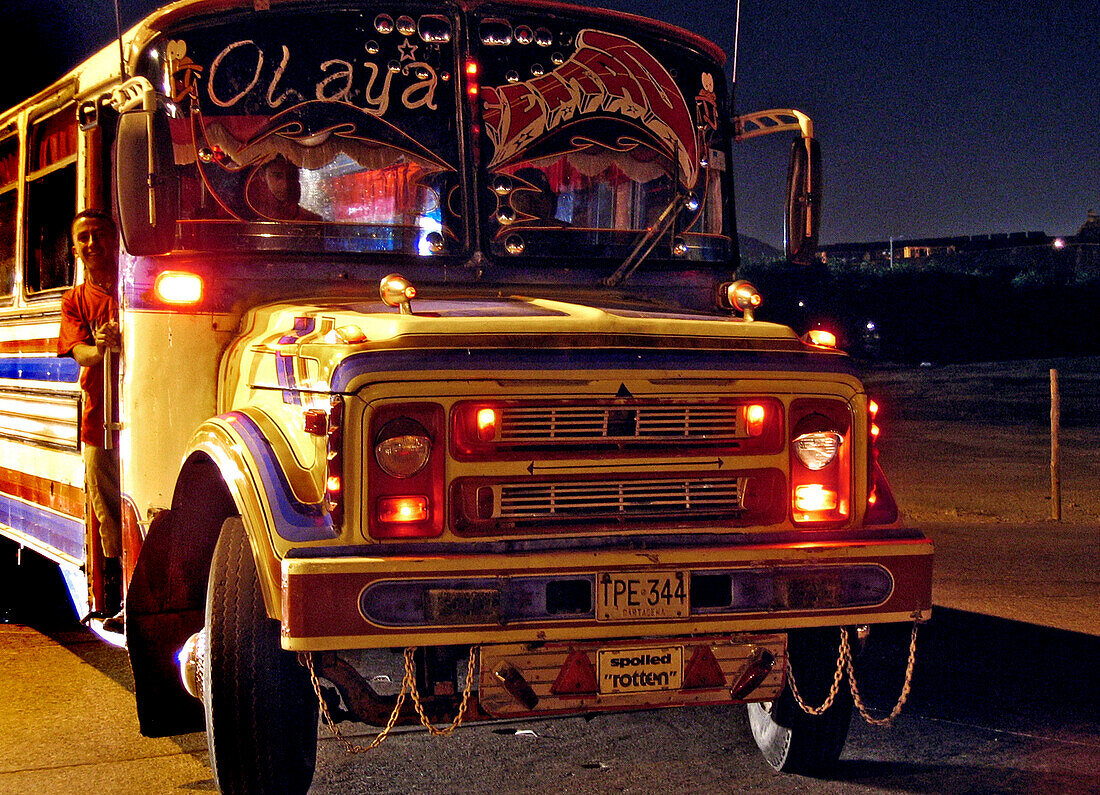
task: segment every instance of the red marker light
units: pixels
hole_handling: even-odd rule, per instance
[[[465,68],[467,79],[467,94],[470,99],[476,99],[479,93],[479,68],[477,62],[473,60],[468,60]]]
[[[490,442],[494,440],[496,436],[498,424],[498,415],[496,410],[491,408],[483,408],[478,410],[476,417],[477,427],[477,434],[480,441],[486,442]]]
[[[745,407],[745,416],[746,432],[749,437],[757,437],[762,435],[764,430],[764,423],[766,416],[766,411],[764,406],[757,404],[753,404]]]

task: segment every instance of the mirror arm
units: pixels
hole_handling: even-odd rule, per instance
[[[741,115],[734,118],[735,140],[742,141],[768,134],[783,132],[798,132],[803,139],[814,138],[813,121],[808,115],[795,109],[770,109]]]
[[[150,226],[155,228],[157,223],[156,200],[156,160],[154,123],[157,106],[156,93],[150,84],[143,92],[142,99],[142,112],[146,115],[147,135],[147,162],[148,174],[147,178],[148,194],[148,218]]]

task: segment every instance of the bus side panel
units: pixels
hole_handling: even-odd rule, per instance
[[[85,516],[84,469],[79,450],[79,368],[71,358],[56,357],[58,322],[47,315],[23,322],[20,318],[0,319],[0,534],[60,564],[77,614],[84,615],[90,610],[85,564],[95,567],[97,560],[88,561]]]
[[[206,420],[216,414],[216,389],[221,341],[210,333],[218,325],[210,315],[172,313],[143,310],[129,310],[124,313],[123,344],[127,357],[123,381],[121,459],[126,495],[133,501],[139,524],[145,529],[153,515],[171,504],[174,486],[192,434]]]
[[[84,519],[84,478],[79,446],[79,368],[72,358],[56,356],[58,322],[3,323],[0,318],[0,522],[14,533],[22,534],[30,544],[49,557],[79,565],[85,558]]]

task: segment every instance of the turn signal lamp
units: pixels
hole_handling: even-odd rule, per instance
[[[189,272],[171,271],[165,271],[157,276],[154,286],[154,291],[158,299],[164,303],[175,305],[195,305],[201,300],[203,293],[203,280],[197,275]]]
[[[834,491],[826,488],[820,484],[798,485],[795,490],[794,503],[796,510],[811,514],[819,512],[836,510],[839,505],[838,494]]]
[[[382,522],[396,524],[424,522],[429,518],[429,505],[427,497],[420,496],[381,497],[377,504],[377,518]]]

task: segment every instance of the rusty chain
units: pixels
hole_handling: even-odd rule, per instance
[[[422,707],[416,683],[415,667],[413,657],[417,647],[407,647],[404,651],[404,673],[400,690],[392,712],[386,724],[374,737],[369,745],[361,745],[354,743],[345,736],[331,715],[328,705],[322,693],[319,678],[315,671],[312,653],[299,652],[299,661],[308,669],[314,692],[318,699],[323,721],[333,736],[342,742],[347,752],[352,754],[368,752],[378,747],[390,735],[399,717],[406,695],[410,695],[421,723],[434,736],[449,736],[460,726],[464,718],[472,689],[473,675],[477,657],[478,647],[472,646],[469,653],[466,678],[459,710],[450,726],[444,729],[439,729],[432,725]]]
[[[819,707],[812,707],[805,702],[798,690],[795,680],[793,670],[788,667],[787,675],[793,697],[800,708],[810,715],[820,715],[830,708],[838,693],[845,671],[848,675],[849,688],[855,704],[862,718],[869,724],[880,726],[889,726],[900,713],[905,704],[910,693],[915,660],[917,631],[920,619],[919,613],[915,618],[911,635],[908,658],[903,686],[898,700],[886,718],[874,718],[863,701],[858,689],[854,672],[854,665],[846,627],[841,627],[837,664],[829,692],[824,701]]]

